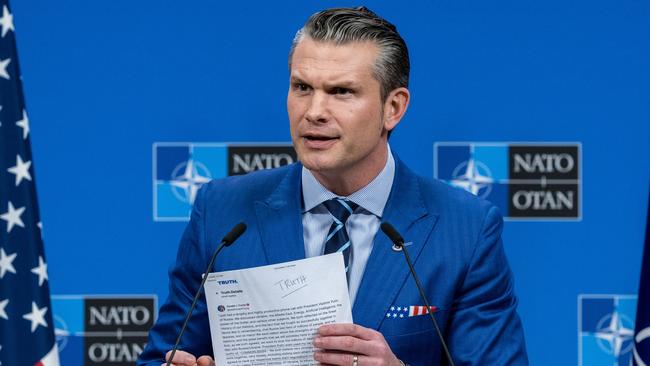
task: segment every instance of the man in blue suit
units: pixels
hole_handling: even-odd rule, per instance
[[[248,223],[248,231],[216,260],[215,272],[272,264],[339,251],[345,258],[354,324],[322,325],[313,341],[317,350],[313,357],[318,363],[332,365],[432,365],[447,364],[429,317],[424,316],[420,296],[401,253],[393,252],[389,239],[378,231],[380,222],[391,222],[406,239],[409,251],[427,293],[456,365],[528,365],[522,328],[517,312],[513,281],[501,242],[502,218],[494,206],[463,191],[416,176],[391,152],[387,139],[407,110],[410,96],[408,88],[409,63],[407,47],[393,25],[365,8],[331,9],[314,14],[295,37],[290,54],[290,87],[287,100],[292,139],[301,164],[211,182],[201,189],[196,199],[190,222],[182,238],[176,263],[170,272],[170,291],[138,365],[159,365],[168,356],[201,279],[201,274],[222,235],[238,222]],[[214,365],[205,301],[200,301],[185,333],[180,351],[174,356],[174,365]]]

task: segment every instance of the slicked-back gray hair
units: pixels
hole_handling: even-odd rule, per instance
[[[379,81],[381,100],[385,101],[391,91],[400,87],[408,87],[410,64],[407,46],[394,25],[365,7],[355,8],[337,8],[327,9],[313,14],[298,32],[294,38],[289,55],[289,69],[291,69],[292,56],[298,43],[306,37],[322,42],[330,42],[336,44],[343,44],[368,41],[373,42],[379,47],[378,55],[373,68],[374,77]]]

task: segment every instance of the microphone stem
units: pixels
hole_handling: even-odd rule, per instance
[[[180,332],[171,353],[169,358],[167,361],[166,366],[170,366],[170,362],[171,363],[180,343],[182,335],[183,335],[192,313],[196,305],[198,299],[201,293],[201,291],[207,279],[209,272],[213,266],[216,258],[219,252],[227,245],[227,241],[223,240],[219,245],[217,249],[214,253],[203,275],[202,280],[198,289],[195,296]]]
[[[421,284],[415,270],[413,266],[408,252],[404,243],[400,243],[401,247],[410,270],[416,283],[416,287],[418,288],[421,297],[425,304],[427,313],[429,314],[431,318],[438,336],[441,341],[442,346],[451,366],[455,366],[453,360],[445,342],[439,327],[430,306]]]

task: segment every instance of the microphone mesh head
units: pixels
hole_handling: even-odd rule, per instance
[[[404,239],[402,237],[398,232],[391,224],[387,222],[383,222],[380,226],[381,230],[388,236],[393,243],[398,244],[402,244],[404,243]]]
[[[241,222],[236,225],[233,228],[229,233],[225,235],[222,241],[226,243],[226,245],[230,245],[231,244],[243,234],[247,227],[245,223]]]

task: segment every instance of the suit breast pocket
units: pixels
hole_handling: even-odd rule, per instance
[[[408,365],[412,366],[427,365],[440,365],[440,345],[435,331],[432,327],[429,329],[400,335],[384,336],[394,354],[401,360]]]
[[[378,330],[385,336],[401,336],[430,330],[433,331],[434,327],[431,318],[429,314],[409,315],[411,312],[406,307],[402,308],[398,307],[386,313],[386,318],[383,319]],[[447,310],[438,310],[433,313],[439,327],[444,332],[449,314]]]
[[[440,342],[429,315],[423,315],[407,317],[394,316],[390,313],[383,321],[379,329],[389,344],[394,354],[403,361],[408,364],[413,366],[418,365],[440,365],[441,348]],[[448,314],[446,310],[440,310],[434,313],[438,324],[443,332],[445,328]]]

